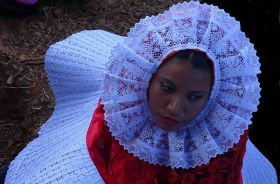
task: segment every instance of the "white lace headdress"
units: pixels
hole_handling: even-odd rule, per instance
[[[252,112],[257,111],[260,95],[260,89],[257,76],[260,71],[260,65],[254,48],[240,28],[240,23],[219,7],[197,2],[186,2],[173,6],[162,14],[144,18],[131,29],[123,43],[119,43],[114,49],[106,69],[102,100],[105,111],[105,118],[112,134],[126,150],[141,159],[153,164],[165,165],[174,168],[191,168],[208,163],[211,158],[228,151],[240,138],[251,122]],[[156,126],[149,109],[147,98],[147,91],[150,79],[166,56],[172,52],[186,49],[198,49],[207,53],[213,62],[215,80],[209,100],[203,111],[188,125],[174,132],[166,132]]]

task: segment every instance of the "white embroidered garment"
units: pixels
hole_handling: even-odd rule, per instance
[[[54,93],[56,105],[53,114],[41,128],[39,132],[39,137],[28,144],[10,164],[5,180],[5,184],[46,184],[53,183],[58,184],[87,183],[104,183],[89,155],[86,143],[86,135],[94,110],[96,107],[101,94],[100,86],[102,83],[105,64],[109,57],[112,49],[116,44],[123,41],[123,37],[107,32],[100,30],[85,31],[75,34],[64,40],[56,43],[49,48],[46,54],[45,61],[45,67],[51,87]]]
[[[277,179],[277,175],[276,171],[271,163],[267,159],[254,145],[249,139],[246,144],[246,150],[243,161],[242,172],[242,176],[243,184],[276,184],[278,183]]]
[[[102,96],[105,112],[105,118],[112,134],[120,143],[127,150],[135,156],[150,163],[170,166],[174,168],[193,168],[198,165],[207,164],[211,158],[226,151],[239,141],[240,137],[251,123],[252,113],[256,111],[260,96],[260,89],[257,75],[260,71],[260,65],[254,48],[240,28],[240,23],[218,7],[197,2],[187,2],[173,6],[162,14],[143,19],[132,28],[124,42],[117,45],[114,49],[107,66]],[[208,103],[203,111],[188,125],[174,132],[166,132],[156,126],[150,112],[147,100],[147,92],[149,81],[164,58],[173,51],[193,48],[205,51],[214,63],[214,85]]]
[[[99,184],[104,183],[89,156],[86,145],[86,134],[92,114],[93,109],[95,108],[100,95],[100,90],[96,85],[101,78],[89,77],[92,75],[96,75],[102,67],[102,63],[108,61],[110,51],[117,42],[122,42],[123,38],[119,36],[100,30],[83,31],[51,46],[46,55],[45,66],[56,100],[56,105],[54,113],[41,129],[38,138],[29,143],[25,149],[19,153],[15,160],[11,163],[5,180],[5,184],[47,184],[51,183],[60,184],[74,184],[78,183],[85,184],[92,183]],[[242,171],[244,183],[249,184],[277,184],[276,171],[266,158],[256,149],[248,139]],[[96,50],[96,47],[104,48]],[[91,84],[96,87],[90,87]]]

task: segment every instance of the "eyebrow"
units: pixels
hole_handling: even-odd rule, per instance
[[[161,80],[165,80],[164,81],[169,83],[174,86],[176,85],[171,81],[168,79],[164,77],[159,76],[160,81]]]
[[[192,91],[189,93],[197,94],[206,95],[210,95],[210,93],[205,91]],[[173,82],[166,78],[161,76],[158,77],[160,78],[158,79],[163,80],[169,83],[174,87],[176,87],[176,86]]]
[[[203,91],[192,91],[189,93],[193,93],[205,95],[209,95],[210,93]]]

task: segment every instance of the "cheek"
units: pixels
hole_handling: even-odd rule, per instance
[[[191,104],[187,107],[187,111],[185,112],[188,112],[184,115],[186,115],[184,119],[188,122],[189,122],[195,119],[199,114],[205,107],[207,103],[208,99],[204,99],[206,100],[200,100],[202,101],[192,104]]]
[[[194,105],[193,104],[192,112],[193,117],[194,115],[193,119],[204,109],[207,103],[208,99],[204,99],[202,100],[198,103]]]
[[[152,113],[154,113],[160,108],[162,104],[162,99],[161,101],[162,97],[161,99],[162,96],[159,86],[153,83],[152,83],[149,89],[148,98],[149,106]]]

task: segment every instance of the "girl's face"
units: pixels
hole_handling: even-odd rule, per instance
[[[148,95],[149,103],[150,110],[154,118],[157,125],[161,128],[166,131],[174,131],[184,126],[192,121],[202,110],[205,106],[208,100],[211,90],[212,81],[211,80],[211,73],[200,69],[194,69],[189,61],[184,60],[176,58],[172,58],[162,65],[155,74],[151,82]]]

